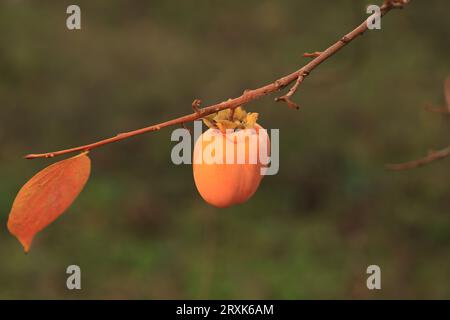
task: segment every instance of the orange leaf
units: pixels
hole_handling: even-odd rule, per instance
[[[15,198],[9,217],[7,226],[10,233],[17,237],[23,246],[25,251],[28,252],[34,236],[61,215],[73,202],[82,190],[89,177],[91,165],[90,159],[85,152],[74,157],[55,163],[39,172],[24,185]]]

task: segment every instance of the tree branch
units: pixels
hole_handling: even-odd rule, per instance
[[[428,164],[437,160],[440,160],[450,156],[450,147],[447,147],[447,148],[436,151],[430,151],[428,155],[427,156],[420,159],[414,160],[409,162],[396,164],[390,164],[386,165],[386,168],[390,170],[397,171],[412,169],[420,167]]]
[[[225,109],[233,109],[272,93],[280,91],[295,81],[295,83],[286,95],[277,98],[277,101],[282,101],[287,103],[289,107],[299,108],[296,104],[292,102],[290,98],[297,90],[299,86],[310,72],[336,53],[353,40],[364,33],[368,28],[366,19],[365,21],[325,50],[317,53],[315,58],[298,70],[258,89],[247,90],[240,96],[236,98],[202,108],[199,108],[199,100],[194,100],[192,106],[195,112],[184,116],[136,130],[119,134],[113,137],[90,144],[73,148],[52,152],[37,154],[30,154],[24,157],[27,159],[44,158],[49,158],[70,153],[82,151],[87,151],[109,144],[123,140],[146,133],[160,130],[162,128],[174,125],[178,125],[196,120]],[[409,0],[384,0],[381,10],[381,16],[383,16],[392,9],[397,8],[401,8],[408,3]]]
[[[392,164],[386,165],[387,169],[398,171],[403,170],[413,169],[422,166],[426,165],[437,160],[444,159],[450,155],[450,147],[437,151],[430,151],[426,157],[404,163]],[[424,106],[425,110],[433,113],[437,113],[449,115],[450,113],[450,74],[444,82],[444,92],[447,104],[447,107],[445,108],[436,107],[429,104]]]

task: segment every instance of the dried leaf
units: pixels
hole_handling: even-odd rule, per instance
[[[220,111],[219,111],[214,119],[217,121],[222,120],[229,120],[231,116],[231,110],[229,109],[225,109]]]
[[[237,107],[235,110],[234,115],[234,119],[239,121],[242,122],[246,119],[247,113],[242,107]]]
[[[24,185],[15,198],[9,217],[7,226],[10,233],[17,237],[23,246],[25,251],[28,252],[34,236],[61,215],[73,202],[85,186],[90,174],[90,160],[86,153],[83,153],[74,157],[55,163],[39,172]]]
[[[246,127],[247,128],[254,128],[256,124],[259,114],[257,113],[248,113],[245,121]]]
[[[218,127],[221,131],[225,131],[228,129],[234,129],[236,128],[241,124],[233,122],[229,120],[217,120],[216,123]]]
[[[217,113],[212,114],[203,118],[203,122],[210,128],[219,129],[224,132],[229,129],[233,130],[238,129],[243,129],[254,128],[256,124],[258,117],[258,113],[248,113],[241,107],[236,107],[234,110],[226,109],[222,110]]]
[[[203,119],[207,119],[208,120],[213,121],[217,115],[217,113],[213,113],[213,114],[208,115],[204,117],[203,118]]]
[[[208,127],[212,129],[216,128],[216,127],[213,121],[207,118],[203,118],[202,121],[203,119],[204,124]]]

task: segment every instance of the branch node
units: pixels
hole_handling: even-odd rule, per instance
[[[278,89],[278,91],[284,88],[286,86],[284,85],[283,84],[280,79],[279,79],[275,81],[274,84],[276,88],[277,91]]]
[[[309,72],[305,70],[300,70],[299,74],[295,83],[288,92],[288,93],[283,96],[275,98],[276,103],[277,102],[281,101],[286,103],[287,104],[289,108],[299,110],[300,106],[292,101],[291,98],[294,95],[302,81],[303,81],[305,76],[306,76],[310,73]]]
[[[344,36],[339,40],[345,44],[349,43],[351,40],[349,37],[349,36],[346,35]]]
[[[304,52],[303,57],[308,58],[315,58],[321,55],[324,52],[317,51],[315,52],[309,53],[305,53]]]

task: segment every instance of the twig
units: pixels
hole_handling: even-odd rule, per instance
[[[426,104],[424,107],[425,110],[432,113],[446,114],[450,114],[450,108],[446,107],[436,107],[430,104]]]
[[[439,151],[430,151],[427,157],[416,160],[410,161],[405,163],[393,164],[386,165],[387,169],[399,171],[404,170],[416,168],[447,157],[450,155],[450,147],[448,147]],[[447,104],[446,108],[437,107],[427,104],[423,107],[428,111],[434,113],[446,114],[450,114],[450,74],[444,82],[444,92]]]
[[[308,74],[306,72],[303,74],[299,75],[295,83],[288,92],[287,94],[280,97],[275,98],[275,101],[279,102],[280,101],[285,102],[288,106],[289,108],[299,110],[300,106],[292,101],[291,98],[294,95],[298,88],[301,83]]]
[[[162,128],[196,120],[225,109],[233,109],[272,93],[279,91],[296,81],[294,85],[284,97],[280,97],[278,101],[283,101],[292,107],[297,106],[290,99],[307,74],[308,74],[326,60],[339,51],[346,45],[365,32],[368,28],[366,19],[365,21],[321,53],[307,64],[298,70],[269,84],[254,90],[247,90],[239,97],[232,99],[200,109],[196,99],[192,105],[194,113],[190,114],[151,126],[117,135],[113,137],[90,144],[73,148],[53,152],[37,154],[30,154],[24,157],[27,159],[44,158],[52,157],[80,151],[86,151],[146,133],[156,131]],[[409,0],[385,0],[381,8],[381,16],[395,8],[402,8]]]
[[[386,168],[390,170],[398,171],[411,169],[423,166],[435,161],[443,159],[449,156],[450,156],[450,147],[447,147],[447,148],[436,151],[430,151],[428,155],[427,156],[420,159],[414,160],[409,162],[396,164],[390,164],[386,165]]]
[[[316,51],[317,52],[309,53],[305,53],[304,52],[303,57],[308,58],[314,58],[319,56],[323,53],[322,52]]]
[[[199,114],[200,112],[201,100],[199,99],[195,99],[192,103],[192,107],[195,112],[195,113]]]

